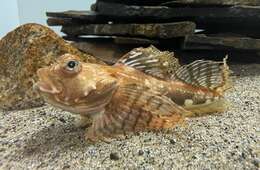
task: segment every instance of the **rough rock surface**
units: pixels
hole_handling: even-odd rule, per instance
[[[62,28],[62,32],[68,35],[73,36],[88,35],[111,35],[130,36],[132,37],[139,36],[151,38],[156,38],[169,39],[175,37],[183,37],[186,35],[190,35],[194,33],[196,27],[195,23],[186,21],[186,22],[165,23],[145,24],[95,24],[79,25],[63,26]]]
[[[48,65],[59,56],[65,53],[70,53],[78,55],[82,57],[85,61],[92,62],[98,61],[93,57],[89,55],[83,53],[78,50],[67,43],[55,33],[47,27],[36,24],[28,24],[21,26],[9,33],[3,38],[0,41],[0,65],[1,63],[0,72],[0,109],[20,109],[37,106],[41,105],[43,102],[38,93],[33,91],[33,84],[35,80],[36,76],[36,70],[44,65]]]
[[[171,130],[167,133],[161,132],[157,134],[152,132],[141,133],[138,135],[130,136],[124,140],[113,141],[111,144],[105,143],[92,144],[84,142],[84,129],[76,128],[73,124],[74,117],[72,114],[47,106],[35,109],[22,111],[0,112],[0,169],[112,169],[217,169],[258,170],[260,165],[259,140],[260,126],[259,122],[260,102],[260,65],[255,64],[253,65],[235,65],[231,67],[234,72],[237,76],[234,89],[227,94],[227,98],[231,101],[233,105],[230,111],[217,115],[211,115],[203,117],[190,119],[184,126]]]

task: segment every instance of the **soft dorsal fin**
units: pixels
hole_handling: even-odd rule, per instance
[[[136,48],[131,51],[122,57],[115,65],[123,64],[124,65],[132,67],[145,73],[153,76],[158,78],[168,80],[171,76],[180,66],[177,58],[174,57],[174,53],[172,52],[165,51],[163,52],[154,47],[155,46],[151,46],[147,48]]]
[[[181,81],[188,84],[192,85],[192,86],[209,88],[210,89],[219,91],[221,93],[231,87],[231,83],[229,79],[230,71],[226,61],[227,61],[227,55],[222,61],[200,60],[195,61],[190,64],[186,65],[183,66],[176,71],[173,75],[171,79]]]
[[[101,138],[101,139],[122,134],[126,134],[130,132],[134,132],[147,129],[153,130],[165,129],[173,127],[184,120],[183,118],[190,114],[190,112],[181,107],[174,103],[171,99],[166,96],[162,95],[158,92],[143,85],[133,84],[129,84],[122,87],[120,87],[114,97],[112,102],[110,106],[106,108],[106,111],[94,119],[93,124],[87,135],[90,139],[95,140],[100,140],[96,138]]]

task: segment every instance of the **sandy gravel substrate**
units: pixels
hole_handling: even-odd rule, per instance
[[[102,169],[120,169],[124,168],[135,169],[259,169],[260,159],[260,94],[260,65],[254,64],[252,65],[233,65],[231,67],[237,76],[234,89],[227,93],[227,97],[233,104],[232,109],[222,114],[190,119],[184,126],[173,129],[168,133],[162,132],[158,134],[150,132],[143,133],[110,143],[89,144],[84,141],[84,129],[76,128],[73,123],[75,117],[69,113],[47,106],[30,110],[6,112],[0,111],[0,169],[95,169],[99,168]]]

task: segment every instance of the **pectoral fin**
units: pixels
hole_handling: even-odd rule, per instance
[[[190,113],[186,110],[176,104],[169,98],[160,94],[160,93],[142,85],[133,84],[129,84],[125,86],[120,88],[119,88],[113,99],[112,103],[107,108],[105,112],[101,114],[96,117],[91,128],[87,134],[91,140],[101,139],[105,137],[109,137],[126,133],[140,131],[146,129],[154,130],[165,129],[173,127],[177,124],[183,121],[185,116]]]
[[[113,79],[102,79],[96,84],[95,88],[90,91],[88,91],[87,95],[78,101],[78,105],[73,108],[80,110],[84,110],[81,113],[86,115],[99,113],[99,112],[104,110],[106,106],[110,103],[111,99],[116,91],[118,87],[117,81]]]

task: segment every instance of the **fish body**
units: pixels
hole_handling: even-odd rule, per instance
[[[223,93],[227,88],[228,68],[225,62],[202,61],[181,67],[171,76],[167,75],[167,78],[160,77],[160,65],[156,64],[158,60],[152,57],[144,58],[135,53],[131,55],[121,58],[114,66],[108,66],[96,64],[84,63],[76,56],[70,54],[66,54],[60,57],[56,63],[48,67],[42,68],[37,71],[39,78],[37,85],[40,92],[48,103],[68,111],[79,114],[83,117],[92,117],[93,121],[92,126],[86,131],[86,138],[94,141],[101,140],[132,132],[146,130],[157,130],[171,128],[183,121],[185,117],[203,113],[217,112],[225,110],[226,103],[223,97]]]

